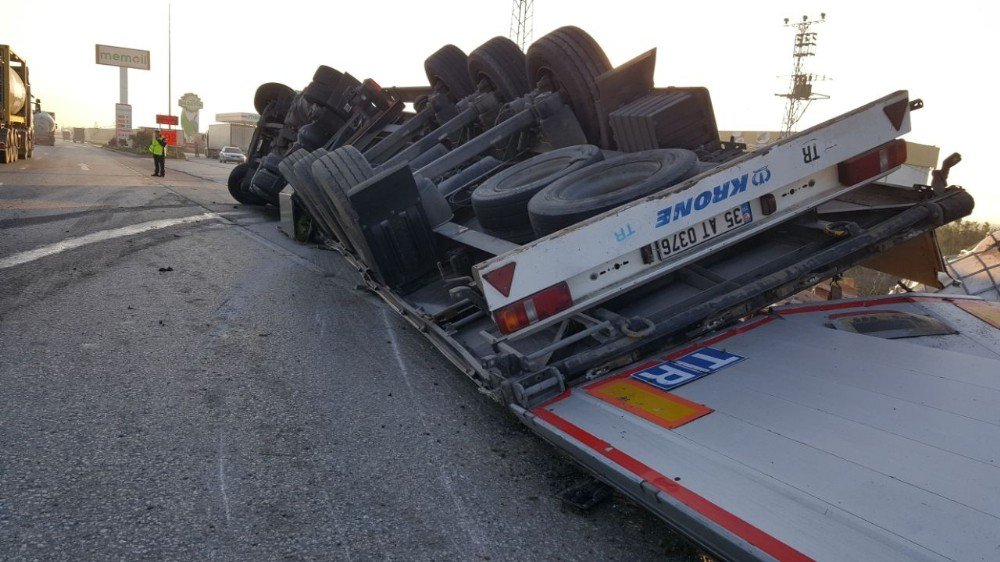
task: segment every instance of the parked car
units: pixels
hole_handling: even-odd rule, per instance
[[[241,148],[229,146],[227,147],[223,147],[220,152],[218,158],[220,163],[231,162],[242,163],[246,163],[246,157]]]

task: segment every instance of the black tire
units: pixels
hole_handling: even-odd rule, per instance
[[[525,94],[531,89],[526,70],[526,57],[516,43],[506,37],[498,36],[491,39],[474,50],[468,56],[468,70],[474,89],[483,79],[490,83],[499,101],[508,102]]]
[[[314,73],[312,81],[301,91],[304,98],[311,103],[316,104],[327,104],[328,98],[342,78],[343,74],[337,70],[321,64]]]
[[[255,195],[243,190],[243,185],[250,168],[249,164],[244,163],[234,167],[229,176],[227,184],[231,196],[240,203],[250,205],[265,205],[266,201]]]
[[[593,144],[600,144],[600,122],[596,103],[599,98],[595,79],[612,68],[609,60],[603,50],[591,36],[577,27],[567,26],[552,31],[533,43],[529,48],[526,57],[529,78],[533,85],[547,77],[548,87],[560,92],[575,114],[588,141]]]
[[[431,55],[424,62],[425,73],[430,84],[435,90],[445,92],[454,103],[476,91],[468,73],[468,58],[464,51],[449,43]]]
[[[429,96],[423,95],[417,97],[413,103],[414,110],[416,113],[420,113],[429,106],[430,101]]]
[[[562,229],[590,217],[666,188],[698,173],[697,156],[691,151],[680,149],[657,149],[618,156],[582,169],[561,178],[536,194],[527,205],[530,220],[536,234],[542,236]]]
[[[284,98],[288,98],[294,96],[295,92],[292,88],[280,83],[271,82],[260,85],[257,89],[254,96],[254,106],[259,114],[263,114],[265,109],[270,102]]]
[[[315,181],[313,177],[311,168],[316,159],[328,152],[324,149],[320,149],[310,152],[300,148],[281,161],[279,167],[285,177],[301,197],[309,212],[323,227],[326,232],[335,238],[349,250],[353,249],[345,233],[336,217],[336,210],[331,200]]]
[[[278,166],[281,174],[294,191],[300,206],[310,215],[314,223],[318,223],[324,232],[330,233],[331,229],[327,225],[328,221],[324,215],[314,193],[303,179],[296,176],[294,172],[294,165],[308,157],[309,152],[304,149],[297,149],[282,159]]]
[[[365,262],[371,266],[373,262],[358,221],[358,217],[347,196],[350,189],[374,176],[374,171],[363,155],[354,146],[346,145],[320,156],[312,165],[312,175],[317,185],[334,206],[342,229],[351,247],[355,248]]]
[[[577,145],[563,148],[535,156],[506,169],[486,180],[472,193],[471,202],[481,226],[492,234],[509,233],[499,237],[509,239],[508,235],[519,235],[526,232],[529,237],[532,232],[528,209],[529,202],[535,194],[555,181],[580,169],[603,160],[603,155],[598,147],[591,145]]]

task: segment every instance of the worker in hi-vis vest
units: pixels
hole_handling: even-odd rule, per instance
[[[154,172],[152,176],[164,177],[165,173],[165,148],[167,144],[167,140],[162,136],[159,130],[156,130],[153,138],[148,148],[153,157],[154,163]]]

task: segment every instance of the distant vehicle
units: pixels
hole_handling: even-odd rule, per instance
[[[256,126],[239,123],[220,123],[209,125],[207,138],[206,151],[206,157],[211,158],[217,158],[222,148],[227,147],[239,147],[241,150],[249,146],[256,130]]]
[[[233,162],[242,163],[246,163],[246,156],[240,148],[231,146],[227,146],[222,148],[219,153],[218,159],[220,163]]]
[[[61,128],[62,135],[62,139],[66,141],[70,141],[72,138],[72,131],[69,129],[63,128],[62,130]]]
[[[71,130],[73,131],[72,136],[72,141],[75,143],[81,143],[85,142],[85,129],[81,127],[75,127]]]
[[[54,114],[49,112],[45,112],[40,109],[40,104],[36,104],[36,111],[34,115],[34,122],[35,144],[40,145],[54,146],[56,125]]]

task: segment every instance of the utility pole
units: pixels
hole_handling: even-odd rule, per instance
[[[805,59],[815,55],[818,34],[809,30],[812,25],[825,22],[826,13],[821,13],[819,20],[809,20],[808,16],[803,15],[800,22],[790,23],[789,17],[784,19],[785,27],[792,27],[797,30],[793,51],[793,71],[788,92],[774,95],[787,99],[783,120],[781,138],[789,136],[794,130],[797,123],[803,116],[812,100],[829,99],[829,96],[813,92],[813,81],[827,80],[825,76],[819,76],[804,72]]]
[[[512,14],[510,23],[509,38],[513,41],[525,52],[530,41],[531,42],[533,30],[533,0],[513,0]]]
[[[168,111],[167,115],[172,116],[172,28],[172,3],[168,1]]]

